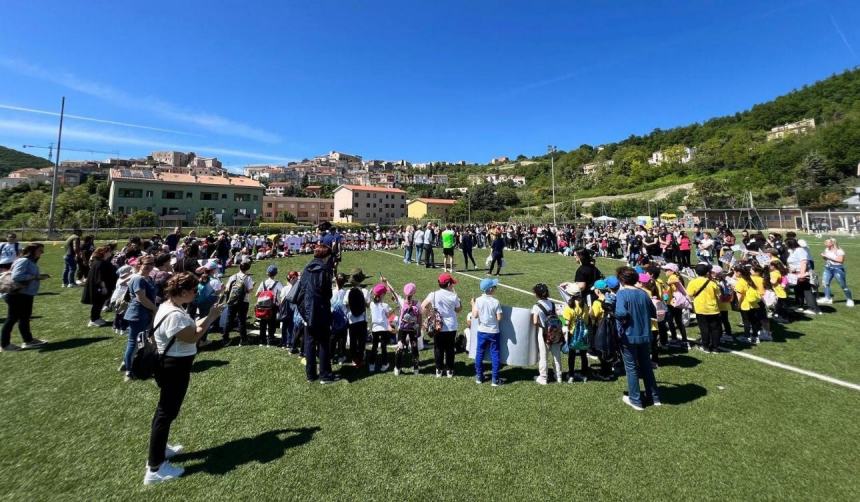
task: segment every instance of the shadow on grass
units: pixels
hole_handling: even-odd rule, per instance
[[[678,405],[688,403],[705,396],[707,393],[707,389],[699,385],[690,383],[684,384],[675,384],[660,382],[659,389],[660,399],[662,403],[672,405]]]
[[[224,475],[243,465],[255,462],[263,464],[277,460],[282,457],[288,449],[300,446],[309,442],[315,433],[322,429],[318,427],[295,429],[283,429],[266,432],[253,437],[238,439],[204,450],[177,455],[174,461],[181,462],[199,460],[200,462],[187,466],[185,472],[186,476],[202,472],[214,475]]]
[[[208,370],[212,368],[216,368],[228,365],[230,361],[222,360],[209,359],[205,360],[199,360],[194,362],[191,369],[191,373],[199,373]]]
[[[687,355],[675,354],[661,357],[660,358],[659,363],[660,367],[676,366],[682,368],[692,368],[701,364],[701,360]]]
[[[95,337],[73,338],[64,340],[57,342],[50,342],[39,349],[39,353],[46,352],[51,352],[61,350],[80,348],[91,344],[110,339],[110,337],[101,336],[99,337]]]
[[[59,292],[45,291],[44,291],[42,292],[37,293],[37,296],[56,296],[61,294]]]

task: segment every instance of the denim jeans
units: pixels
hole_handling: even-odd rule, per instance
[[[476,379],[483,380],[483,360],[484,352],[488,345],[489,349],[492,369],[492,382],[496,382],[499,378],[500,358],[500,333],[487,333],[479,331],[476,349],[475,363]]]
[[[422,259],[423,251],[423,245],[415,245],[416,260],[414,261],[418,264],[420,264]]]
[[[660,402],[656,381],[649,357],[649,343],[643,343],[641,344],[623,344],[621,348],[622,356],[626,373],[628,388],[628,395],[631,402],[638,406],[642,406],[642,401],[640,392],[639,381],[640,376],[644,381],[645,389],[645,394],[653,399],[654,402]]]
[[[846,299],[853,299],[852,294],[846,283],[846,273],[843,265],[832,266],[832,265],[825,266],[823,277],[824,290],[825,298],[832,299],[830,285],[833,279],[835,278],[843,291],[845,295]]]
[[[75,284],[75,275],[77,267],[76,259],[74,255],[65,255],[64,260],[63,285],[71,285]]]
[[[406,245],[405,247],[404,256],[404,260],[406,263],[410,263],[412,259],[413,247],[412,245]]]
[[[128,331],[127,343],[123,359],[127,372],[131,372],[131,360],[135,347],[137,335],[141,332],[149,328],[150,324],[150,319],[143,319],[141,320],[136,320],[128,321],[129,330]]]

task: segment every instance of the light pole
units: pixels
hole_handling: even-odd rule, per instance
[[[548,152],[551,158],[551,167],[552,189],[552,198],[553,220],[554,226],[557,226],[556,205],[556,196],[554,170],[554,154],[557,150],[557,147],[553,145],[548,145]]]
[[[60,152],[64,114],[65,97],[62,97],[60,118],[58,134],[58,138],[56,152],[56,159],[52,175],[52,191],[49,209],[48,228],[48,233],[53,235],[55,228],[54,224],[56,201],[58,190],[58,172],[60,157]]]

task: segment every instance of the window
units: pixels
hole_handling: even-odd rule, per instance
[[[179,191],[173,191],[163,190],[162,193],[161,198],[164,199],[171,199],[169,200],[177,199],[181,199],[183,195],[183,192]]]
[[[144,192],[140,189],[119,189],[119,196],[125,198],[142,198]]]
[[[193,196],[194,195],[190,192],[186,192],[186,197],[187,199],[191,199]]]
[[[258,200],[258,195],[253,195],[253,200],[256,201]]]
[[[354,208],[358,208],[359,206],[360,205],[356,202],[355,204],[354,202]]]
[[[201,192],[200,195],[200,200],[219,200],[219,193],[215,192]]]
[[[267,204],[267,208],[271,208],[273,207],[273,203],[269,202]]]
[[[367,203],[367,208],[370,208],[371,206],[371,204],[369,203]]]
[[[271,218],[272,217],[272,213],[270,212],[266,212],[265,215],[265,217]]]
[[[117,208],[117,212],[120,214],[124,213],[124,208],[121,206]]]
[[[224,200],[228,199],[227,198],[227,194],[226,193],[222,193],[221,195],[221,199]]]
[[[400,206],[401,209],[404,209],[405,207],[404,203],[403,205],[402,203]]]
[[[148,198],[153,198],[153,191],[151,190],[147,190],[145,194],[145,197]]]
[[[234,194],[234,202],[250,202],[251,200],[251,195],[249,194],[243,194],[238,193]]]

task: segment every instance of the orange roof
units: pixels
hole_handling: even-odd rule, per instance
[[[448,205],[454,205],[457,201],[453,199],[447,199],[425,198],[419,198],[415,201],[420,201],[427,204]]]
[[[136,175],[135,171],[124,169],[111,169],[111,179],[120,179],[128,181],[155,182],[160,182],[182,184],[195,184],[213,186],[228,186],[254,188],[264,188],[259,182],[246,177],[231,177],[181,174],[168,172],[154,173],[147,171],[145,175]]]
[[[342,185],[337,189],[346,189],[354,191],[364,191],[377,192],[394,193],[405,194],[406,192],[402,190],[393,188],[388,188],[375,186],[355,185]]]

